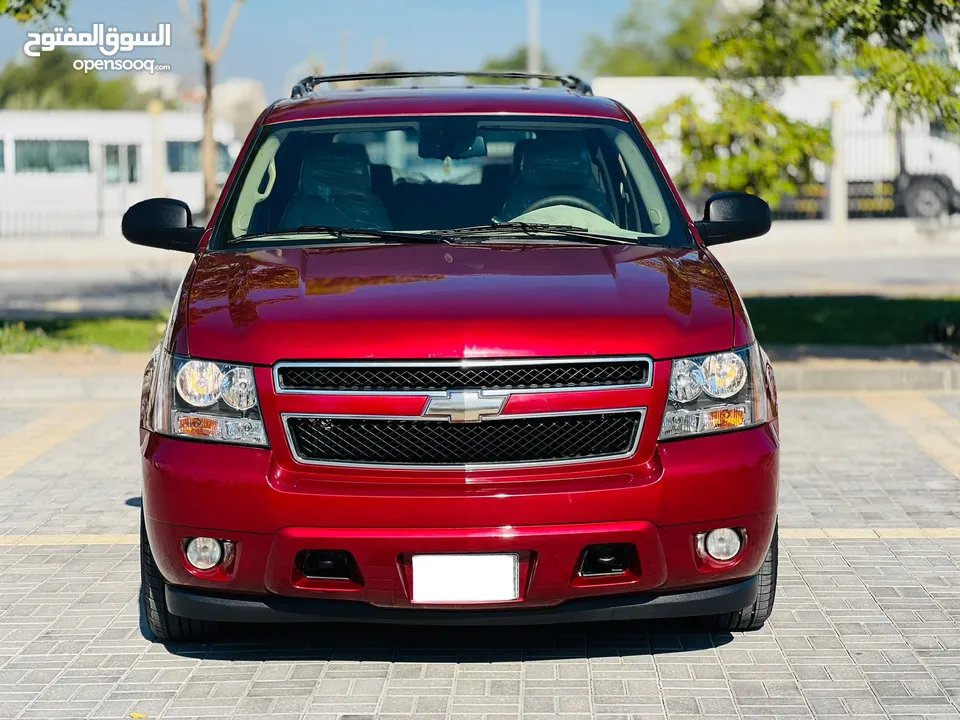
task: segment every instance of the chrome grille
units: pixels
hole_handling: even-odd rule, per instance
[[[648,358],[626,357],[566,359],[476,360],[441,362],[382,361],[374,363],[300,362],[278,364],[275,369],[276,390],[281,393],[344,392],[385,393],[404,392],[413,393],[460,389],[530,391],[538,390],[648,386],[652,378],[652,361]]]
[[[302,462],[319,464],[393,466],[421,468],[451,468],[565,463],[627,457],[636,451],[644,414],[642,410],[566,415],[559,414],[514,418],[502,418],[476,423],[453,423],[420,419],[378,418],[348,418],[290,415],[284,417],[290,444],[296,458]]]

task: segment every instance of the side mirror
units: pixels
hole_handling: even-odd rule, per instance
[[[192,215],[188,205],[182,201],[168,198],[153,198],[136,203],[125,212],[122,219],[122,234],[130,243],[156,248],[195,253],[205,228],[192,226]]]
[[[703,221],[697,221],[695,225],[705,245],[716,245],[764,235],[771,228],[771,211],[769,205],[760,197],[743,192],[731,192],[716,193],[706,201]]]

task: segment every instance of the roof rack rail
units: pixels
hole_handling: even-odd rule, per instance
[[[293,86],[290,98],[300,98],[310,93],[319,85],[324,84],[355,81],[445,77],[475,77],[528,80],[547,80],[557,82],[566,88],[583,95],[593,95],[592,90],[589,84],[574,75],[529,73],[516,71],[492,72],[484,71],[466,72],[444,71],[424,71],[418,72],[394,71],[396,72],[339,74],[333,75],[316,75],[305,77]]]

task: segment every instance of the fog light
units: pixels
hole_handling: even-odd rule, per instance
[[[719,528],[705,534],[703,546],[706,553],[712,559],[725,562],[734,559],[739,553],[742,546],[741,536],[736,530],[729,528]]]
[[[223,558],[223,548],[220,542],[216,539],[205,537],[197,537],[190,540],[187,544],[185,552],[188,561],[196,568],[202,570],[208,570],[217,566]]]

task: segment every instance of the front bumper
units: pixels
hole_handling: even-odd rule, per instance
[[[165,589],[168,609],[177,616],[207,621],[257,623],[272,622],[359,622],[391,624],[476,626],[513,625],[543,625],[561,623],[636,620],[702,616],[717,613],[734,612],[752,605],[758,595],[758,580],[754,577],[723,586],[682,592],[574,599],[557,606],[532,609],[462,610],[455,612],[445,610],[380,608],[366,603],[275,596],[255,597],[206,593],[170,586]]]
[[[566,476],[510,482],[447,484],[329,481],[279,465],[270,450],[200,443],[145,434],[143,447],[145,525],[157,565],[171,588],[172,610],[187,608],[185,596],[202,598],[192,604],[207,607],[207,596],[243,600],[239,608],[274,607],[281,597],[318,603],[315,611],[306,612],[298,602],[292,613],[324,616],[335,609],[326,601],[355,602],[358,614],[378,610],[423,613],[423,622],[439,611],[411,604],[410,559],[416,553],[512,552],[521,556],[521,598],[511,603],[456,608],[472,618],[484,613],[553,611],[543,617],[566,617],[571,602],[606,599],[586,613],[654,612],[653,608],[673,606],[672,594],[735,586],[757,574],[771,539],[776,518],[779,443],[773,425],[740,432],[660,444],[648,461],[609,470],[570,471]],[[581,578],[575,569],[586,545],[627,542],[636,545],[640,572],[610,578]],[[361,581],[312,580],[296,569],[297,552],[307,549],[348,550],[357,561]],[[201,534],[234,541],[238,550],[229,566],[204,573],[190,568],[183,555],[183,539]],[[731,563],[707,563],[696,554],[695,534],[718,527],[743,528],[748,539],[743,553]],[[750,595],[736,592],[721,603],[722,592],[707,612],[720,612]]]

